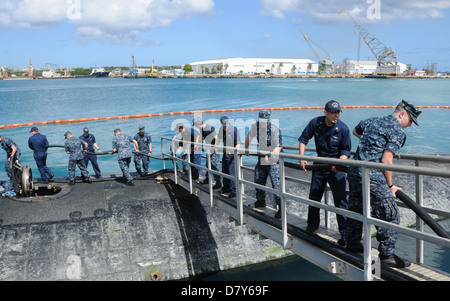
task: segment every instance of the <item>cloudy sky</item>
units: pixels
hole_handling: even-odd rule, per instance
[[[356,21],[383,43],[396,51],[400,61],[419,69],[426,67],[427,63],[436,62],[438,70],[450,72],[450,40],[447,35],[450,28],[450,0],[126,0],[0,0],[0,66],[26,66],[31,58],[34,67],[41,68],[47,62],[68,67],[119,66],[130,66],[133,53],[141,66],[151,65],[153,58],[156,65],[180,65],[191,62],[228,57],[307,58],[317,61],[317,57],[300,34],[300,27],[314,44],[322,58],[331,52],[334,60],[339,62],[346,58],[363,60],[375,59],[364,42],[358,48],[358,34],[347,16],[336,12],[347,10]]]

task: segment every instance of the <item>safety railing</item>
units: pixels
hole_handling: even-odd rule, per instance
[[[243,214],[244,210],[244,184],[279,196],[281,200],[281,219],[282,247],[289,250],[288,226],[286,204],[288,199],[296,201],[309,206],[313,206],[323,210],[344,216],[362,222],[363,226],[363,240],[364,252],[363,256],[364,268],[364,280],[373,280],[372,269],[373,264],[371,252],[372,246],[371,238],[372,226],[376,226],[392,230],[417,240],[416,262],[423,263],[423,242],[426,241],[450,249],[450,239],[445,238],[424,232],[423,222],[418,219],[417,228],[413,229],[381,220],[371,216],[369,169],[376,169],[416,175],[416,199],[419,205],[423,205],[423,176],[450,178],[450,170],[425,167],[420,164],[421,161],[428,161],[444,163],[450,163],[450,157],[442,156],[418,155],[401,155],[396,158],[415,160],[415,166],[409,166],[397,164],[385,164],[365,161],[347,160],[292,154],[285,152],[275,154],[270,152],[252,149],[246,150],[239,148],[227,147],[220,145],[215,148],[218,153],[225,151],[235,156],[235,176],[230,175],[211,169],[210,153],[206,151],[208,166],[203,166],[190,162],[190,155],[183,159],[165,151],[164,141],[171,141],[182,142],[185,150],[191,148],[185,146],[191,144],[201,147],[206,145],[183,140],[177,140],[161,137],[162,158],[172,160],[174,167],[180,162],[188,166],[190,192],[193,193],[193,182],[191,170],[194,167],[208,172],[209,184],[210,205],[214,207],[213,184],[213,176],[218,175],[236,182],[236,213],[234,217],[241,226],[244,222]],[[362,169],[363,215],[348,210],[331,206],[327,201],[323,203],[310,200],[293,194],[286,191],[286,182],[290,181],[295,183],[308,184],[310,183],[286,175],[286,164],[290,159],[296,162],[303,160],[333,165],[360,167]],[[249,167],[242,166],[242,157],[246,155],[255,156],[263,156],[271,154],[279,156],[281,189],[279,190],[254,183],[243,178],[243,170]],[[446,218],[450,217],[449,211],[424,208],[429,212]],[[178,185],[178,168],[174,168],[175,181]],[[295,147],[282,147],[287,150],[295,150]],[[163,168],[166,169],[166,160],[163,160]],[[308,147],[307,151],[315,151]]]

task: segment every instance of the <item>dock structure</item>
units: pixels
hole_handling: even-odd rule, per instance
[[[209,169],[210,184],[206,185],[192,180],[190,173],[174,168],[181,159],[164,150],[171,139],[163,138],[161,142],[164,168],[145,177],[135,177],[135,187],[124,186],[121,175],[106,175],[90,184],[79,181],[73,186],[68,186],[66,178],[56,178],[52,184],[42,184],[35,179],[35,194],[30,197],[0,197],[0,280],[167,280],[190,279],[206,274],[289,256],[300,256],[343,280],[390,280],[449,281],[450,275],[424,264],[424,241],[449,248],[450,240],[424,230],[423,223],[417,222],[416,229],[392,224],[332,206],[327,192],[323,203],[314,202],[307,199],[309,188],[309,175],[291,166],[301,158],[321,163],[342,164],[341,160],[289,154],[289,146],[280,156],[282,187],[280,191],[253,183],[253,166],[242,164],[243,151],[235,148],[236,166],[237,197],[231,199],[221,195],[211,187],[214,172],[226,178],[231,176]],[[450,162],[448,157],[401,155],[410,163],[389,165],[399,179],[406,175],[402,182],[405,191],[414,191],[420,206],[430,192],[433,198],[446,197],[446,191],[450,186],[450,173],[446,167]],[[417,240],[416,259],[410,267],[403,269],[387,268],[379,263],[376,249],[372,248],[371,233],[374,225],[388,227]],[[350,253],[336,243],[339,236],[334,218],[336,212],[360,220],[364,223],[364,253]],[[276,210],[270,203],[263,211],[252,207],[255,186],[282,198],[282,214],[280,220],[274,217]],[[322,222],[317,234],[305,231],[306,223],[305,214],[309,205],[321,208]],[[431,213],[446,218],[450,217],[447,204],[441,208],[422,207]],[[364,168],[387,168],[376,163],[347,161],[347,165],[359,164]],[[196,167],[204,171],[208,167],[195,165],[188,160],[183,162],[189,168]],[[262,154],[251,150],[252,157]],[[426,184],[434,186],[424,191]],[[438,183],[428,178],[438,178]]]
[[[450,274],[430,267],[423,263],[424,251],[423,242],[426,241],[449,248],[450,242],[448,233],[443,237],[424,232],[424,223],[417,218],[416,230],[382,221],[370,216],[369,169],[374,168],[391,170],[395,173],[405,173],[414,177],[406,180],[415,184],[416,201],[422,206],[424,195],[424,176],[437,177],[449,185],[450,172],[442,167],[450,163],[450,157],[419,155],[401,155],[402,159],[411,160],[415,166],[410,163],[389,165],[379,163],[345,160],[335,159],[296,155],[284,153],[279,154],[281,170],[281,191],[253,183],[253,172],[245,177],[245,170],[252,169],[242,165],[243,150],[224,147],[234,153],[236,164],[236,176],[234,177],[188,162],[184,162],[191,168],[207,169],[210,178],[208,187],[196,183],[191,177],[175,172],[168,175],[170,179],[201,199],[206,203],[223,211],[239,225],[245,225],[257,233],[281,245],[284,250],[288,250],[345,280],[407,280],[430,281],[450,280]],[[334,165],[360,166],[363,170],[364,204],[364,216],[329,205],[329,197],[325,196],[325,204],[312,201],[302,196],[298,188],[298,184],[309,184],[309,182],[299,178],[298,173],[292,174],[288,167],[290,158],[296,161],[307,160]],[[378,258],[378,251],[371,246],[372,230],[374,226],[389,228],[416,239],[417,243],[416,260],[410,267],[401,269],[384,266]],[[363,238],[364,254],[349,252],[337,244],[340,235],[336,229],[331,226],[329,212],[343,215],[363,222]],[[325,211],[324,225],[320,227],[317,234],[306,231],[306,219],[297,214],[293,202],[318,207]],[[281,196],[281,219],[274,218],[276,208],[266,207],[264,211],[248,206],[257,200],[248,193],[256,188]],[[218,174],[236,181],[237,195],[235,199],[229,199],[212,190],[212,174]],[[450,218],[449,206],[444,204],[444,211],[425,207],[424,210],[445,218]],[[180,159],[163,151],[163,155],[172,159],[175,166]],[[431,167],[424,167],[424,162],[440,165],[441,168]],[[252,155],[266,155],[266,152],[252,151]],[[294,183],[294,192],[288,190],[289,182]],[[294,146],[286,149],[296,149]],[[446,197],[445,192],[442,197]]]

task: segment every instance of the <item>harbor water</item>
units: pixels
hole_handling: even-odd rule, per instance
[[[316,79],[312,78],[278,79],[272,78],[258,79],[155,79],[88,78],[76,79],[10,81],[0,81],[0,102],[1,110],[0,125],[70,119],[190,111],[253,108],[265,108],[315,106],[323,107],[328,100],[334,99],[344,106],[394,106],[404,99],[420,106],[449,106],[450,86],[447,79]],[[174,126],[179,121],[192,125],[193,114],[175,114],[137,119],[126,118],[86,122],[39,125],[39,131],[46,135],[51,145],[64,145],[64,132],[70,131],[76,136],[80,136],[84,127],[88,127],[95,136],[100,149],[104,152],[112,150],[113,129],[120,128],[124,134],[134,136],[142,124],[153,139],[153,155],[161,156],[161,138],[175,136]],[[400,153],[423,154],[450,154],[450,137],[447,133],[450,128],[450,109],[425,108],[419,118],[419,125],[406,129],[407,141]],[[273,275],[268,277],[286,275],[282,280],[334,280],[332,276],[299,258],[288,259],[255,267],[255,272],[248,268],[236,272],[214,275],[212,279],[239,279],[240,272],[244,280],[252,280],[253,275]],[[307,109],[303,110],[273,110],[272,121],[278,124],[282,132],[284,145],[297,146],[299,137],[303,129],[312,118],[324,114],[322,109]],[[22,150],[22,164],[31,167],[35,179],[39,175],[32,152],[28,147],[31,126],[0,130],[0,135],[12,138]],[[243,140],[251,124],[257,119],[257,111],[237,111],[228,113],[221,112],[201,114],[202,119],[218,127],[220,116],[227,115],[239,129]],[[393,108],[379,109],[344,109],[340,117],[352,130],[361,119],[393,113]],[[67,176],[68,156],[61,147],[49,148],[47,164],[58,178]],[[432,255],[425,263],[450,272],[450,250],[431,250]],[[116,154],[97,157],[103,174],[120,173]],[[0,154],[0,181],[7,180],[6,173],[2,170],[7,156],[4,152]],[[161,161],[151,159],[150,170],[163,169]],[[358,139],[352,136],[352,149],[356,149]],[[407,250],[415,246],[405,240]],[[449,231],[450,224],[444,220],[443,225]],[[315,147],[312,140],[308,147]],[[92,166],[87,169],[93,174]],[[131,171],[135,170],[132,162]],[[168,151],[167,143],[164,150]]]

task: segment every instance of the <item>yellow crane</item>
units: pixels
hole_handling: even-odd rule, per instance
[[[152,65],[152,69],[150,75],[152,76],[156,76],[157,74],[154,70],[154,61],[153,59]]]

